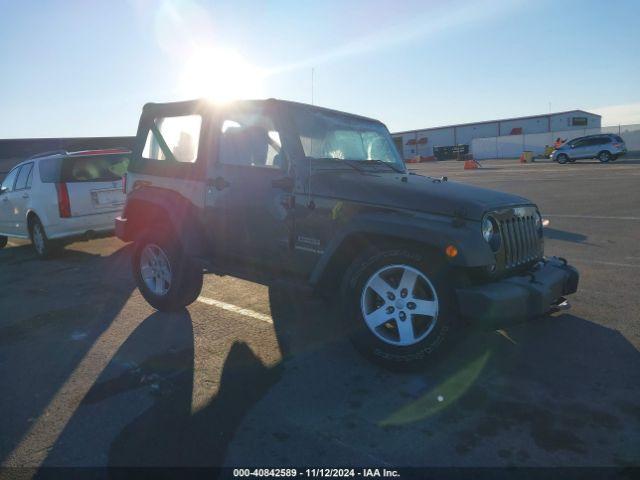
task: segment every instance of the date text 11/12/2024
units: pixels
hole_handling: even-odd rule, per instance
[[[308,468],[304,469],[286,468],[245,469],[237,468],[233,470],[233,478],[248,477],[256,477],[260,478],[275,477],[287,477],[292,478],[296,477],[313,478],[335,478],[350,477],[379,478],[398,478],[400,475],[397,470],[388,469],[370,468],[355,469],[351,468],[346,469],[336,468]]]

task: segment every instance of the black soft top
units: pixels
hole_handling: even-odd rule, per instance
[[[268,105],[280,105],[286,108],[304,108],[334,114],[343,115],[371,122],[382,123],[380,120],[324,107],[298,102],[269,98],[270,99],[244,100],[239,100],[226,104],[222,107],[218,108],[232,108],[235,104],[236,106],[247,105],[257,105],[261,104]],[[174,110],[178,112],[189,110],[198,112],[202,112],[217,108],[213,102],[203,98],[197,99],[174,102],[158,103],[148,103],[143,106],[143,113],[153,113],[157,111],[165,112]]]

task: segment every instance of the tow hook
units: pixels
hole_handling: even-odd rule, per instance
[[[565,297],[560,297],[552,304],[551,308],[551,312],[565,311],[570,309],[571,307],[570,303],[568,301]]]

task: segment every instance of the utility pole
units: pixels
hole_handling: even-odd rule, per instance
[[[311,104],[314,105],[314,69],[312,66],[311,71]]]

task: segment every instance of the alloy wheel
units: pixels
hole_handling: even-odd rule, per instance
[[[171,287],[172,277],[172,273],[169,260],[165,252],[158,246],[154,244],[147,244],[143,249],[140,256],[140,272],[143,280],[148,289],[157,296],[165,296]]]
[[[611,159],[611,154],[605,150],[598,155],[598,160],[601,162],[605,163],[610,161]]]
[[[383,267],[370,276],[363,289],[361,296],[361,312],[366,325],[374,335],[384,342],[396,346],[411,346],[423,340],[432,332],[437,322],[438,314],[438,298],[435,288],[426,275],[411,266],[398,264]]]

